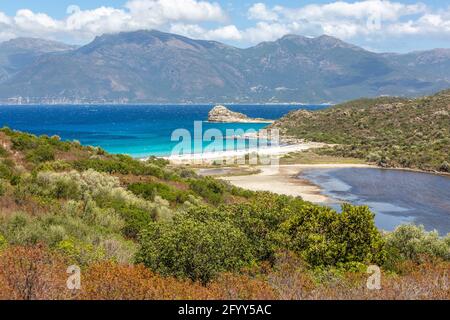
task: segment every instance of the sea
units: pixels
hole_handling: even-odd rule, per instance
[[[200,123],[203,133],[210,129],[219,129],[225,137],[228,130],[241,130],[246,131],[263,129],[268,123],[207,123],[208,113],[214,105],[50,105],[18,105],[14,106],[0,106],[0,126],[28,132],[37,135],[58,135],[64,140],[76,140],[85,145],[98,146],[113,154],[125,154],[138,158],[142,158],[150,156],[168,156],[181,139],[172,139],[172,134],[177,130],[187,130],[194,138],[194,130],[195,122]],[[292,111],[300,109],[311,110],[318,110],[328,107],[323,105],[231,105],[229,109],[256,118],[277,119]],[[212,142],[202,140],[200,149]],[[193,152],[201,152],[201,150],[193,150]]]

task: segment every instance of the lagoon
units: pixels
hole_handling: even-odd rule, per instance
[[[384,230],[390,231],[400,224],[411,223],[422,225],[429,231],[436,229],[442,236],[450,232],[450,177],[418,172],[372,168],[348,168],[328,169],[319,168],[303,170],[300,177],[305,178],[320,187],[322,191],[330,200],[329,206],[339,210],[341,202],[347,202],[358,205],[368,205],[376,215],[375,220],[377,227]]]

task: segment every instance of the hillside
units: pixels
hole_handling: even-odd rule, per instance
[[[17,38],[12,40],[0,43],[0,84],[16,74],[18,72],[23,69],[32,65],[40,57],[44,55],[49,54],[73,50],[77,47],[58,42],[33,38]]]
[[[110,102],[123,103],[138,103],[201,102],[206,103],[229,102],[296,102],[317,103],[345,101],[361,97],[373,97],[385,95],[418,96],[435,92],[450,87],[450,55],[446,49],[407,54],[380,54],[371,52],[329,36],[310,38],[297,35],[287,35],[276,41],[262,43],[253,47],[241,49],[213,41],[196,40],[177,35],[153,30],[108,34],[98,37],[85,46],[62,52],[58,46],[49,46],[60,53],[42,54],[39,46],[28,59],[34,63],[24,63],[23,59],[11,66],[0,63],[4,81],[0,83],[0,102],[57,103],[96,103]],[[7,52],[8,43],[0,44],[0,62]]]
[[[434,280],[446,277],[449,266],[449,239],[413,226],[403,226],[390,234],[383,234],[375,228],[373,215],[367,207],[344,205],[342,213],[294,198],[266,193],[246,191],[212,178],[198,176],[188,168],[170,166],[165,160],[153,158],[143,162],[119,155],[110,155],[100,149],[62,141],[57,137],[38,137],[4,128],[0,132],[0,299],[334,299],[449,299],[449,292],[444,282]],[[380,264],[383,272],[383,290],[367,290],[367,264]],[[74,292],[66,289],[67,266],[76,264],[82,271],[82,288]]]
[[[314,141],[338,144],[338,146],[321,150],[323,154],[362,158],[368,161],[377,163],[382,166],[395,167],[401,167],[433,171],[450,172],[450,90],[432,96],[410,100],[399,98],[384,98],[356,100],[317,112],[299,111],[292,112],[275,123],[274,127],[280,128],[283,134]]]

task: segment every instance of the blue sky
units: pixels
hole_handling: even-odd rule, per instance
[[[19,0],[0,0],[0,41],[22,36],[43,37],[73,43],[82,44],[87,43],[99,34],[142,29],[157,29],[181,34],[195,38],[216,40],[241,47],[247,47],[261,42],[274,40],[288,33],[300,34],[307,36],[318,36],[325,33],[373,51],[391,51],[402,52],[440,47],[450,48],[450,2],[434,0],[361,0],[357,1],[347,0],[259,0],[254,1],[210,0]]]

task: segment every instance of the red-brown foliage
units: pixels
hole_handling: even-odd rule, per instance
[[[71,295],[66,288],[66,282],[67,276],[66,271],[68,266],[60,256],[51,253],[41,246],[27,247],[13,246],[0,253],[0,299],[28,300],[45,299],[62,299],[67,298]]]
[[[410,264],[400,267],[404,272],[400,275],[391,275],[383,274],[381,284],[382,290],[368,290],[366,284],[368,275],[363,273],[349,273],[340,277],[333,276],[318,283],[313,278],[308,270],[302,267],[301,261],[289,254],[279,255],[274,267],[265,267],[243,274],[223,274],[217,279],[206,286],[186,280],[160,276],[141,265],[122,265],[111,262],[98,262],[81,271],[81,291],[69,291],[66,286],[68,263],[60,256],[41,246],[29,247],[12,246],[0,253],[0,299],[72,299],[95,300],[138,300],[217,299],[221,300],[240,299],[250,300],[277,299],[289,300],[314,299],[438,299],[449,300],[450,296],[449,278],[450,264],[446,262],[436,263]]]
[[[201,285],[186,281],[163,277],[154,274],[141,265],[130,266],[126,265],[120,265],[113,263],[105,262],[92,265],[83,275],[82,280],[82,289],[79,298],[90,300],[92,299],[97,300],[101,299],[112,300],[166,300],[189,299],[206,299],[210,298],[207,289]]]

